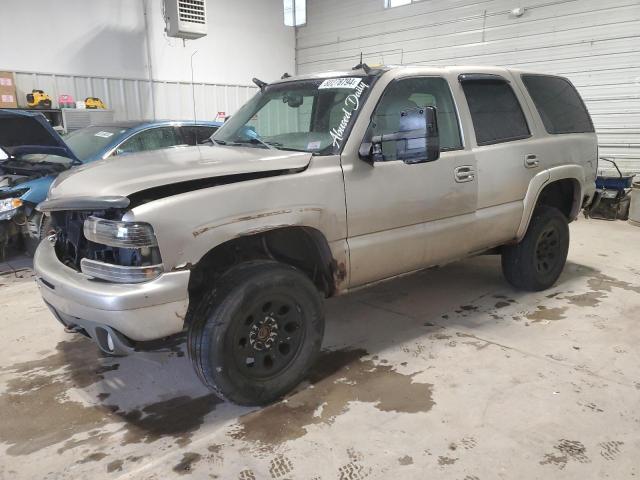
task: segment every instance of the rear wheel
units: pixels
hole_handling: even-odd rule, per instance
[[[243,405],[264,405],[279,398],[291,390],[303,379],[319,353],[324,329],[324,316],[322,299],[312,282],[302,273],[291,266],[271,261],[256,261],[239,265],[220,277],[196,309],[193,320],[189,328],[188,343],[190,357],[197,373],[205,385],[221,397]]]
[[[516,245],[504,247],[502,253],[502,268],[505,277],[510,284],[517,288],[532,291],[539,291],[551,287],[559,277],[565,265],[569,246],[569,231],[567,219],[558,209],[547,206],[540,206],[535,210],[526,234],[522,241]]]

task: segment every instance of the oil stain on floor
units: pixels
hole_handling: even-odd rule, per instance
[[[106,373],[118,370],[117,359],[102,356],[92,344],[83,338],[60,342],[53,353],[32,361],[19,363],[0,369],[0,373],[10,375],[5,389],[0,395],[0,410],[3,414],[3,420],[0,424],[0,441],[9,445],[7,453],[11,455],[26,455],[53,445],[62,444],[57,453],[83,445],[100,444],[110,435],[122,435],[122,445],[144,442],[149,443],[166,436],[171,437],[179,447],[188,444],[192,435],[203,424],[205,416],[214,410],[221,400],[211,394],[198,397],[180,396],[166,400],[150,403],[135,409],[125,410],[116,405],[105,404],[110,395],[98,394],[93,405],[69,399],[68,392],[71,388],[86,388],[103,380]],[[102,428],[113,423],[122,424],[121,428],[105,433]],[[85,438],[78,439],[82,434],[86,434]]]
[[[3,367],[0,372],[11,375],[0,397],[0,410],[6,420],[0,423],[0,441],[8,445],[7,453],[11,455],[26,455],[50,446],[59,445],[58,453],[84,446],[100,447],[110,437],[117,435],[121,445],[149,443],[169,436],[179,448],[189,444],[192,436],[202,425],[206,416],[223,402],[212,394],[196,397],[180,396],[127,410],[111,402],[110,395],[96,395],[89,404],[70,399],[68,393],[71,388],[86,388],[104,380],[106,374],[119,370],[117,359],[102,356],[91,343],[83,339],[60,342],[53,353],[34,360]],[[363,348],[323,352],[311,372],[308,385],[281,402],[241,417],[233,433],[233,438],[270,445],[301,437],[306,434],[306,426],[314,424],[331,424],[336,417],[347,411],[350,401],[372,403],[379,411],[408,413],[427,412],[433,407],[432,384],[413,382],[413,375],[400,374],[390,365],[367,358],[367,352]],[[192,456],[176,465],[176,471],[187,474],[199,459]],[[101,460],[107,455],[86,450],[88,462]],[[107,465],[109,471],[119,471],[123,468],[119,459]],[[113,424],[120,425],[116,428],[104,428]]]
[[[561,320],[567,318],[564,314],[568,309],[568,307],[558,307],[550,308],[541,305],[537,307],[537,310],[533,312],[526,315],[526,318],[533,323],[541,322],[546,320],[551,321]]]
[[[318,361],[310,376],[310,385],[281,402],[248,414],[240,418],[237,426],[232,433],[233,438],[260,443],[264,445],[275,445],[304,436],[307,432],[306,427],[311,425],[331,424],[336,417],[347,411],[349,402],[355,401],[373,404],[379,411],[411,413],[427,412],[434,406],[431,384],[413,382],[413,375],[404,375],[394,370],[392,366],[381,364],[375,364],[373,360],[364,358],[368,353],[362,349],[347,349],[323,353]]]
[[[99,406],[88,407],[79,402],[66,399],[68,388],[73,387],[84,388],[104,378],[102,373],[117,368],[116,364],[104,365],[93,348],[84,348],[81,342],[74,341],[68,342],[64,341],[58,344],[54,353],[36,360],[16,364],[2,369],[2,373],[10,373],[11,377],[7,383],[5,391],[0,396],[0,409],[3,413],[3,420],[0,424],[0,440],[10,445],[6,452],[12,455],[25,455],[66,440],[79,431],[87,431],[104,426],[108,421],[109,413]]]

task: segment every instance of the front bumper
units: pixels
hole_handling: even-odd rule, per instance
[[[146,341],[162,338],[182,331],[188,306],[188,286],[190,271],[184,271],[165,273],[152,281],[136,284],[115,284],[91,278],[64,265],[57,258],[53,245],[47,241],[42,241],[34,255],[34,267],[38,287],[45,302],[53,311],[57,318],[69,327],[75,325],[84,329],[94,340],[99,341],[93,333],[102,326],[108,327],[107,331],[113,330],[134,341]],[[85,328],[88,324],[92,328]]]

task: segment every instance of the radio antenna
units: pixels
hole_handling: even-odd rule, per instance
[[[363,69],[367,75],[371,70],[371,68],[365,63],[363,63],[363,54],[364,53],[360,52],[360,60],[359,64],[352,68],[354,69],[351,70],[356,70]]]

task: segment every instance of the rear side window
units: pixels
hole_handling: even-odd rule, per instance
[[[541,117],[546,130],[549,134],[558,134],[594,132],[594,128],[588,112],[581,98],[573,85],[566,79],[559,77],[540,75],[523,75],[522,79]]]
[[[464,92],[469,106],[478,146],[489,145],[522,139],[530,137],[530,131],[520,104],[510,85],[505,80],[493,77],[469,80],[461,79]]]

